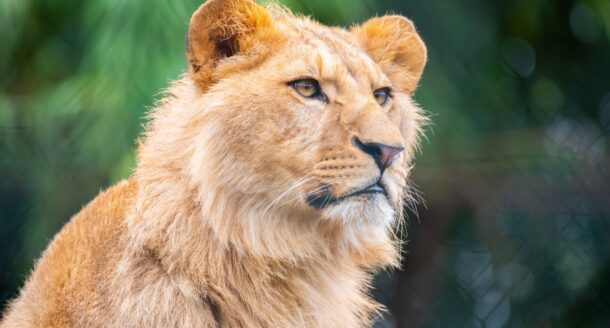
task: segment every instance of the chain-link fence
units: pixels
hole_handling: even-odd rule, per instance
[[[417,178],[426,192],[427,209],[419,209],[419,220],[411,217],[409,227],[410,242],[406,245],[402,271],[379,275],[377,296],[392,312],[382,320],[386,324],[393,322],[405,327],[608,327],[610,323],[610,197],[610,157],[593,154],[596,143],[606,142],[607,135],[591,133],[574,122],[559,122],[547,134],[529,140],[548,139],[545,148],[532,153],[505,153],[498,140],[490,141],[490,158],[463,158],[452,164],[419,163]],[[565,141],[583,139],[581,147],[573,150]],[[557,141],[557,133],[571,138]],[[439,170],[450,173],[439,179]]]

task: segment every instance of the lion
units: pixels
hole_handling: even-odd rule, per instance
[[[395,233],[402,211],[412,160],[426,119],[412,98],[426,62],[426,48],[410,20],[398,15],[379,16],[348,29],[324,26],[309,18],[298,16],[277,5],[259,5],[249,0],[208,0],[193,14],[188,29],[186,57],[189,69],[169,89],[153,110],[137,149],[137,164],[132,176],[98,195],[64,226],[38,260],[19,296],[8,305],[0,327],[368,327],[382,308],[367,293],[373,273],[379,268],[399,266],[399,240]]]

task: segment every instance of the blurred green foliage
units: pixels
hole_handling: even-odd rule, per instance
[[[422,0],[285,0],[286,5],[330,25],[349,25],[386,12],[402,13],[413,19],[429,48],[429,62],[416,97],[434,121],[416,164],[416,180],[428,206],[418,205],[419,216],[409,218],[409,243],[405,248],[404,271],[379,274],[374,295],[391,309],[376,325],[408,327],[609,327],[610,321],[610,161],[608,139],[610,128],[610,3],[606,0],[497,0],[428,1]],[[58,229],[100,190],[129,175],[134,166],[134,151],[145,113],[166,85],[184,71],[184,39],[190,15],[201,1],[139,0],[3,0],[0,4],[0,220],[0,302],[12,298],[36,259]]]

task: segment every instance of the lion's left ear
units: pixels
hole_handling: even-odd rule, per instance
[[[424,43],[417,33],[413,23],[409,20],[402,16],[394,15],[373,18],[369,20],[361,25],[352,28],[352,32],[357,36],[365,50],[369,55],[381,68],[386,75],[406,92],[413,93],[415,90],[421,77],[427,58],[427,50]]]

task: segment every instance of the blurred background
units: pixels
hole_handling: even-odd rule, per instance
[[[404,247],[403,270],[378,273],[373,293],[390,311],[378,320],[375,327],[610,327],[610,0],[495,0],[428,1],[424,0],[285,0],[284,5],[330,25],[349,25],[386,12],[401,13],[413,19],[428,47],[429,62],[415,98],[433,119],[417,161],[414,180],[426,201],[412,208],[407,219],[408,243]],[[0,13],[0,304],[13,297],[44,247],[66,221],[101,190],[129,175],[134,166],[135,139],[142,131],[145,113],[159,96],[158,92],[185,69],[184,43],[189,17],[202,0],[1,0]]]

